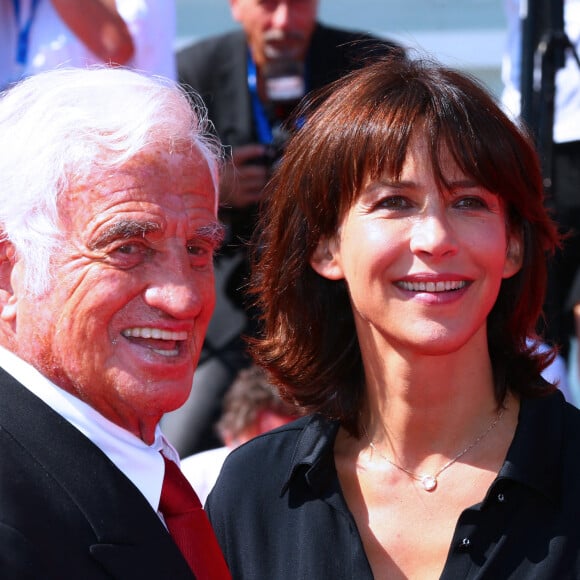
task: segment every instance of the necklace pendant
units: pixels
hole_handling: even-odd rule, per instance
[[[431,492],[435,489],[437,485],[437,481],[436,477],[428,475],[427,476],[423,476],[420,481],[425,491]]]

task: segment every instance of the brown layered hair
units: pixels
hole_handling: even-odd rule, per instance
[[[380,60],[346,76],[310,99],[297,114],[300,121],[268,188],[253,259],[252,293],[262,316],[261,336],[250,344],[256,360],[269,371],[285,396],[311,411],[338,419],[353,435],[358,433],[358,415],[364,399],[364,371],[346,283],[320,277],[309,264],[320,239],[334,236],[345,213],[356,200],[365,182],[387,174],[395,179],[400,177],[412,133],[420,131],[429,142],[432,166],[441,185],[446,185],[439,160],[442,146],[448,149],[461,170],[483,187],[499,196],[506,206],[507,230],[520,236],[523,248],[523,268],[513,277],[503,280],[497,300],[488,318],[488,342],[499,405],[509,389],[529,396],[551,389],[539,376],[555,354],[537,352],[537,344],[531,344],[542,309],[546,282],[546,257],[559,243],[557,229],[545,209],[540,164],[531,138],[505,115],[485,88],[471,77],[428,60],[396,57]]]

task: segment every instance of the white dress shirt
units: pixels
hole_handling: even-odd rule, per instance
[[[148,445],[135,435],[112,422],[81,400],[57,386],[41,374],[32,366],[4,348],[0,347],[0,366],[29,390],[43,401],[95,444],[141,492],[157,513],[160,499],[164,473],[164,463],[160,452],[179,465],[179,456],[157,426],[153,445]]]

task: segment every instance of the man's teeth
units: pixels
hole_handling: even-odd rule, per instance
[[[466,286],[467,282],[465,281],[449,281],[427,282],[412,282],[402,281],[397,284],[402,288],[408,291],[419,292],[441,292],[457,290]]]
[[[187,339],[188,335],[186,331],[174,332],[176,331],[170,331],[149,327],[135,327],[133,328],[129,328],[122,331],[122,335],[126,337],[162,340],[175,341],[182,341]],[[165,353],[169,351],[162,351]]]
[[[170,357],[179,355],[179,351],[178,349],[166,350],[152,349],[152,351],[163,356]]]

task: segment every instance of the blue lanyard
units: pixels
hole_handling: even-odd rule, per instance
[[[21,19],[21,9],[20,0],[13,0],[14,13],[15,17],[17,33],[17,48],[16,59],[19,66],[23,68],[26,66],[28,60],[29,42],[30,32],[37,8],[40,0],[32,0],[31,8],[29,16],[25,23],[21,26],[20,17]]]
[[[249,48],[247,54],[247,81],[251,99],[252,109],[254,116],[259,142],[266,145],[273,143],[273,131],[263,104],[258,94],[257,71],[256,65],[252,57]],[[301,128],[304,122],[304,118],[297,118],[295,124],[297,128]],[[306,78],[309,76],[306,73]]]
[[[269,122],[267,114],[259,97],[257,82],[257,69],[249,50],[248,49],[247,68],[247,81],[251,99],[252,109],[254,116],[259,142],[266,145],[272,143],[273,138],[272,129]]]

